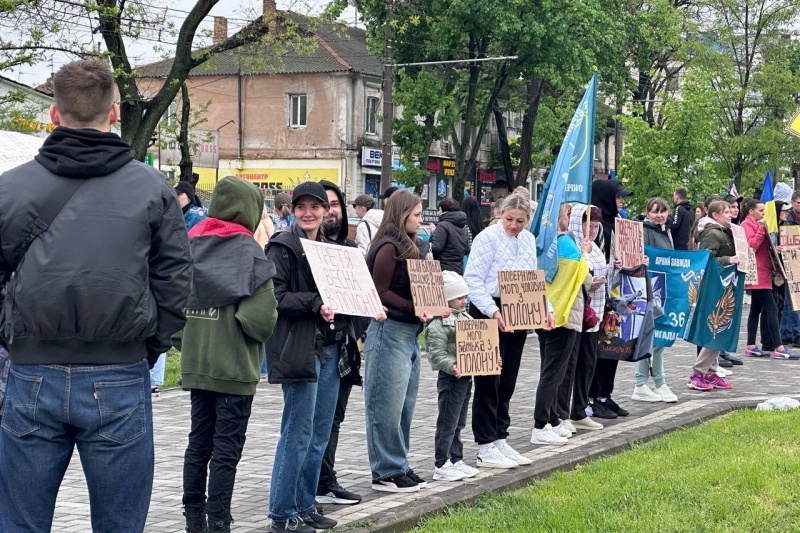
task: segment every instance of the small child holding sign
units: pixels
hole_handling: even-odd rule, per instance
[[[434,371],[439,370],[437,384],[439,413],[437,418],[435,440],[435,466],[433,479],[439,481],[456,481],[477,475],[479,471],[463,462],[463,445],[460,435],[466,424],[472,386],[472,376],[462,376],[456,359],[456,320],[472,320],[471,316],[466,312],[468,289],[463,277],[452,271],[443,271],[443,276],[446,296],[451,313],[449,317],[433,319],[425,330],[425,337],[429,360]]]

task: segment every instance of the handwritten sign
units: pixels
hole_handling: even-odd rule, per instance
[[[747,267],[745,271],[746,272],[745,281],[745,287],[758,284],[756,259],[755,252],[752,248],[748,248]]]
[[[735,249],[738,259],[737,270],[747,273],[748,271],[748,262],[749,250],[751,250],[747,242],[746,234],[744,230],[741,226],[735,224],[731,224],[731,228],[734,241]]]
[[[540,328],[546,325],[547,314],[547,305],[544,270],[510,270],[498,272],[501,304],[501,312],[507,328],[514,330],[524,330]]]
[[[615,256],[622,260],[622,268],[632,268],[643,264],[645,260],[644,247],[643,223],[625,219],[615,218]]]
[[[497,322],[492,319],[476,319],[474,320],[456,320],[456,354],[457,364],[462,375],[497,375],[501,373],[499,346],[499,336]]]
[[[357,248],[353,248],[301,239],[301,243],[309,263],[317,288],[324,303],[332,308],[334,313],[353,316],[375,317],[383,312],[383,307],[363,256]]]
[[[435,260],[419,260],[407,259],[407,265],[411,286],[412,297],[416,316],[422,316],[426,310],[430,312],[435,316],[442,316],[448,309],[447,300],[445,294],[443,278],[439,261]]]
[[[791,226],[780,226],[780,244],[783,249],[800,249],[800,226]]]
[[[786,281],[790,296],[793,310],[800,311],[800,249],[791,248],[785,249],[781,252],[786,277]]]

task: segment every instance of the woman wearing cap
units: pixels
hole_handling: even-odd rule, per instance
[[[330,435],[339,388],[339,344],[327,334],[337,326],[332,308],[323,304],[300,240],[322,241],[322,225],[329,208],[327,192],[318,182],[304,182],[295,187],[291,205],[297,223],[288,230],[274,234],[267,246],[267,257],[275,264],[277,273],[273,279],[279,314],[274,332],[267,344],[269,382],[282,384],[284,402],[280,437],[277,445],[270,487],[269,512],[271,533],[312,533],[316,530],[334,527],[336,522],[319,514],[315,507],[315,497],[323,455]]]
[[[469,315],[477,319],[496,319],[499,329],[500,355],[504,363],[499,376],[475,376],[474,381],[472,428],[475,440],[480,447],[476,463],[480,467],[507,469],[533,462],[517,452],[506,441],[510,424],[509,406],[515,388],[523,350],[528,332],[507,330],[500,308],[500,294],[498,274],[501,270],[537,270],[536,239],[529,229],[532,215],[528,199],[518,194],[511,194],[501,201],[499,222],[482,231],[474,240],[464,276],[468,286],[471,301]]]
[[[294,221],[294,217],[292,216],[291,199],[288,194],[281,192],[274,197],[274,212],[273,216],[274,230],[276,232],[284,231],[289,229]]]
[[[418,338],[423,323],[433,317],[428,311],[420,318],[415,315],[406,260],[423,258],[427,251],[416,235],[421,224],[422,214],[421,198],[406,190],[398,190],[392,194],[391,201],[386,202],[382,221],[375,235],[367,257],[367,263],[383,306],[387,309],[387,319],[383,322],[373,321],[368,328],[364,350],[365,367],[364,388],[367,442],[373,489],[386,492],[415,492],[426,486],[426,482],[415,474],[408,461],[411,425],[418,389],[421,353]]]

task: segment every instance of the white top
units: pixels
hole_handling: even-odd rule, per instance
[[[486,316],[491,318],[499,309],[494,300],[500,296],[498,274],[502,270],[537,270],[536,237],[527,229],[522,231],[515,237],[508,236],[499,221],[478,234],[473,241],[464,276],[468,286],[470,301]]]

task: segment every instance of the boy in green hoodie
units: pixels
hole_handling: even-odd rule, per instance
[[[229,176],[221,180],[214,190],[207,218],[193,227],[189,234],[194,266],[192,289],[186,309],[187,323],[181,334],[173,339],[175,346],[182,351],[181,366],[183,387],[191,390],[192,422],[183,470],[183,498],[187,532],[208,533],[229,532],[231,521],[230,507],[237,465],[241,457],[253,399],[259,379],[264,344],[271,335],[277,319],[277,306],[272,279],[276,270],[252,235],[259,223],[264,205],[260,190],[248,182]],[[206,481],[208,477],[208,499],[206,503]]]
[[[456,320],[472,320],[471,316],[466,312],[468,289],[463,277],[453,271],[443,271],[446,298],[451,312],[450,317],[433,319],[425,330],[425,338],[428,355],[433,370],[438,370],[437,386],[439,411],[437,421],[435,439],[435,465],[433,479],[439,481],[456,481],[477,475],[479,471],[463,462],[463,444],[460,437],[461,430],[465,427],[473,380],[470,376],[462,377],[456,360]]]

